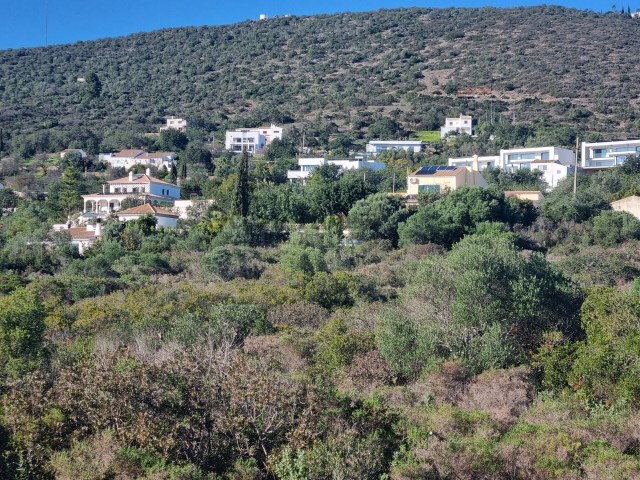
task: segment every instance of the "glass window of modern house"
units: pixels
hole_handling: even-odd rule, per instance
[[[543,160],[549,160],[550,158],[549,152],[542,152],[540,158]]]

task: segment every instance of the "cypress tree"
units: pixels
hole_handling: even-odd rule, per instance
[[[249,198],[248,157],[246,153],[243,153],[240,159],[237,169],[237,181],[234,208],[234,213],[239,216],[243,217],[247,216],[249,207]]]

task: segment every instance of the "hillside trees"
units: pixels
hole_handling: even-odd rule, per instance
[[[470,235],[455,246],[445,258],[433,257],[421,262],[403,293],[403,306],[388,310],[379,317],[377,339],[381,353],[399,373],[407,377],[413,377],[426,367],[442,359],[453,358],[461,360],[469,370],[476,373],[493,368],[503,368],[524,361],[529,351],[539,345],[546,330],[559,329],[573,336],[576,332],[576,311],[579,299],[569,283],[540,256],[535,254],[527,258],[515,247],[513,238],[509,233]]]

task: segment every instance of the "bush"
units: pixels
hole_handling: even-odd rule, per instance
[[[627,240],[636,239],[640,239],[640,221],[633,216],[625,212],[604,211],[592,219],[594,240],[596,244],[606,247],[610,247]]]
[[[259,278],[265,267],[265,263],[261,261],[259,253],[254,249],[244,246],[228,246],[214,247],[202,257],[202,268],[204,273],[210,275],[216,275],[226,281],[239,277],[247,279]]]

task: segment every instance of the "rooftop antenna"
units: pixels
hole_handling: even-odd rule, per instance
[[[48,24],[49,0],[45,0],[45,47],[48,46]]]

